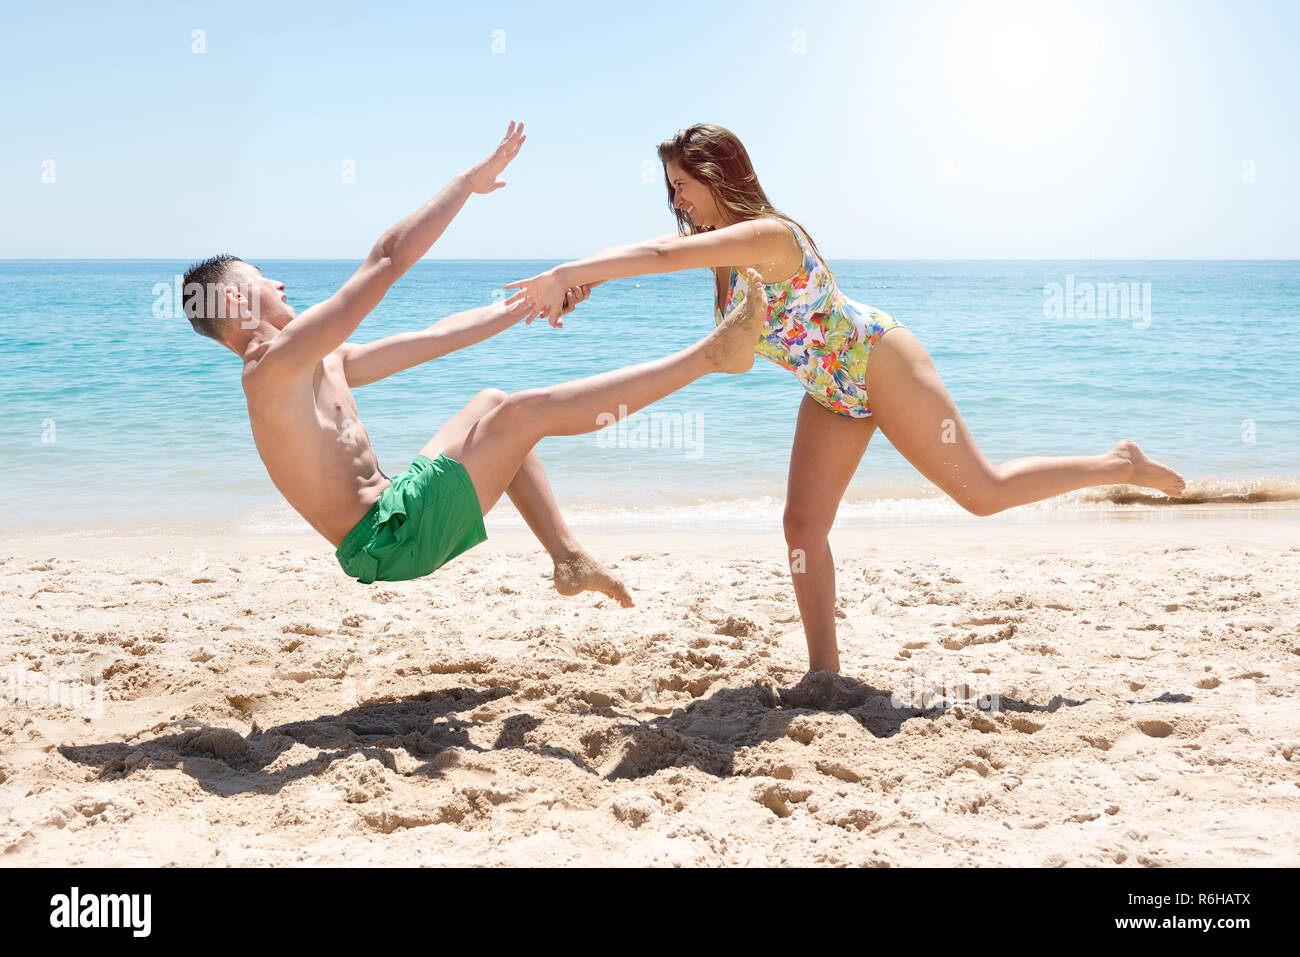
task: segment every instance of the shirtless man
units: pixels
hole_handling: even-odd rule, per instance
[[[215,257],[193,267],[184,280],[185,313],[197,331],[223,344],[243,360],[242,379],[254,440],[271,479],[288,503],[334,546],[343,571],[362,582],[405,580],[425,575],[486,538],[483,517],[505,492],[555,561],[555,587],[565,596],[592,589],[632,606],[624,583],[582,549],[564,522],[533,446],[544,436],[592,432],[610,421],[603,414],[627,415],[711,372],[741,373],[751,367],[767,304],[760,276],[751,270],[746,298],[710,336],[672,356],[564,384],[508,395],[496,389],[481,392],[435,434],[406,472],[390,480],[380,469],[350,390],[481,341],[513,324],[534,305],[526,299],[505,300],[447,317],[427,329],[360,344],[346,341],[399,277],[424,255],[473,193],[486,194],[506,186],[498,177],[524,143],[523,125],[513,123],[493,154],[458,176],[424,206],[383,233],[360,268],[333,296],[297,315],[288,303],[284,285],[234,256]],[[570,289],[562,308],[567,313],[590,294],[586,287]]]

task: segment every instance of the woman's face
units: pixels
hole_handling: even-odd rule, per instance
[[[715,227],[723,225],[721,214],[707,185],[689,175],[675,162],[670,160],[665,165],[665,171],[669,182],[673,190],[673,206],[685,214],[690,223],[698,227]]]

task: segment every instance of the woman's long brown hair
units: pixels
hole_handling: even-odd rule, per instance
[[[664,165],[668,199],[682,236],[710,231],[713,227],[700,227],[691,223],[684,213],[673,205],[674,190],[665,167],[670,159],[689,175],[706,184],[719,208],[732,218],[743,221],[766,217],[777,218],[793,223],[808,240],[817,258],[830,271],[812,238],[800,224],[774,207],[761,186],[743,144],[731,131],[713,124],[694,124],[658,145],[658,156]]]

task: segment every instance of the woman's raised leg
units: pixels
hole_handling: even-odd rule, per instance
[[[1124,483],[1156,489],[1170,496],[1181,496],[1185,482],[1175,471],[1148,458],[1135,443],[1123,439],[1110,451],[1091,456],[1025,457],[993,466],[983,455],[938,374],[926,349],[908,329],[898,326],[886,332],[871,349],[865,383],[874,419],[890,443],[924,476],[974,515],[985,516],[1081,488]]]
[[[856,419],[830,412],[806,394],[801,402],[791,454],[784,522],[790,570],[808,648],[810,670],[839,671],[835,609],[836,587],[834,562],[828,538],[838,507],[876,427],[870,418]]]

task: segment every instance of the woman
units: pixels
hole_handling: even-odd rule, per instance
[[[506,286],[518,290],[509,302],[524,302],[526,322],[539,315],[559,326],[566,289],[626,277],[709,266],[715,273],[715,322],[744,288],[745,269],[753,268],[763,277],[769,302],[766,326],[756,352],[792,371],[807,389],[798,414],[789,470],[784,525],[795,592],[805,632],[811,671],[839,671],[835,624],[835,572],[827,538],[840,502],[876,428],[926,478],[974,515],[985,516],[1081,488],[1125,482],[1181,496],[1185,482],[1176,472],[1148,458],[1135,443],[1123,439],[1107,452],[1093,456],[1021,458],[994,466],[983,456],[918,338],[889,315],[845,297],[812,240],[799,224],[774,208],[759,183],[745,148],[733,133],[713,124],[696,124],[665,141],[658,148],[679,233],[640,243],[615,247]]]

